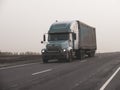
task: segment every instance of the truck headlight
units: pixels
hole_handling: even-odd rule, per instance
[[[63,52],[66,52],[66,49],[63,49]]]
[[[42,48],[41,53],[45,53],[45,49],[43,49]]]

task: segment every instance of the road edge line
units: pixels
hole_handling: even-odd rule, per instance
[[[112,75],[103,85],[100,89],[100,90],[104,90],[106,87],[115,76],[119,71],[120,70],[120,66]]]
[[[36,63],[31,63],[27,64],[23,64],[11,66],[8,66],[0,68],[0,70],[3,70],[13,68],[21,67],[29,65],[38,64]]]

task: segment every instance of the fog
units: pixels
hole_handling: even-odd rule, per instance
[[[40,43],[42,40],[42,35],[48,31],[51,24],[56,20],[60,21],[71,20],[79,20],[96,28],[97,42],[97,52],[111,52],[120,51],[120,40],[119,42],[120,36],[120,8],[120,1],[118,0],[0,0],[0,50],[3,51],[20,52],[31,51],[36,52],[40,52],[43,47],[45,46]]]

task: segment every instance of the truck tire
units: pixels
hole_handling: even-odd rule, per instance
[[[78,57],[76,58],[81,60],[85,58],[85,51],[84,50],[81,50],[77,51],[76,57]]]
[[[84,59],[85,58],[85,54],[84,50],[81,50],[80,53],[80,60]]]
[[[88,52],[88,57],[92,57],[92,52],[90,52],[89,54]]]
[[[43,58],[43,63],[48,63],[48,59]]]
[[[71,62],[73,58],[72,57],[72,51],[71,51],[67,53],[66,56],[66,62]]]
[[[95,51],[92,51],[92,57],[96,56],[95,55]]]
[[[95,55],[95,51],[91,51],[88,55],[88,57],[93,57]]]

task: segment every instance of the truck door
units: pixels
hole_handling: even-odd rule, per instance
[[[72,47],[73,49],[73,44],[72,33],[70,33],[69,36],[69,43],[70,47]]]
[[[70,33],[70,45],[74,50],[75,48],[75,34],[74,33]]]
[[[75,33],[72,33],[72,39],[73,45],[73,49],[75,49],[75,45],[76,35]]]

